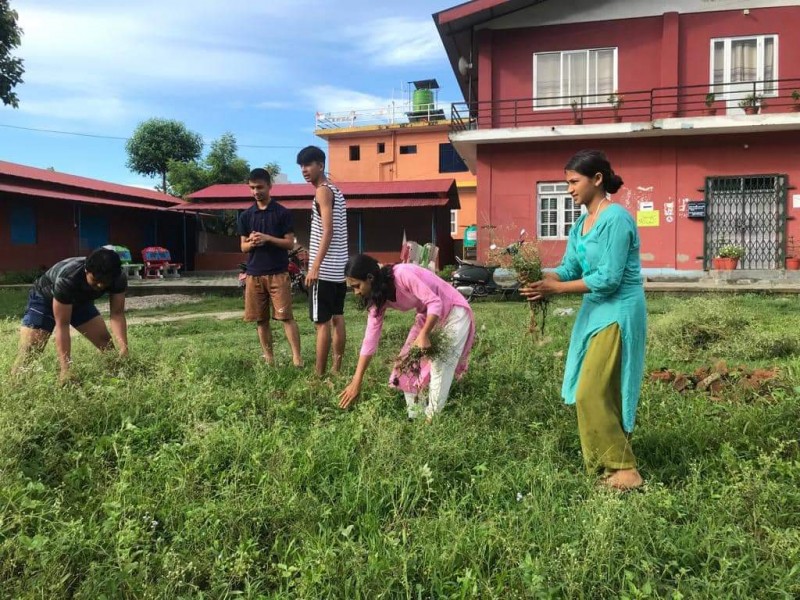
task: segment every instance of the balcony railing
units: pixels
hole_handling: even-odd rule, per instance
[[[656,119],[724,115],[733,109],[734,114],[785,113],[800,110],[800,78],[724,84],[664,87],[635,91],[623,91],[612,94],[516,99],[453,103],[451,109],[451,131],[544,126],[593,124],[652,121]]]

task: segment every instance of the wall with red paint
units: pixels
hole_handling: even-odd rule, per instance
[[[797,134],[792,132],[755,132],[712,136],[679,136],[643,139],[524,142],[479,145],[477,157],[479,236],[479,255],[485,258],[490,243],[510,243],[522,227],[535,236],[538,214],[537,183],[563,180],[563,166],[574,152],[587,147],[603,149],[626,184],[613,198],[635,215],[640,202],[651,202],[661,213],[660,226],[640,228],[642,266],[648,268],[703,269],[703,221],[686,218],[686,202],[702,199],[706,176],[774,174],[788,174],[790,187],[800,179]],[[688,14],[668,13],[655,17],[504,30],[477,31],[479,101],[533,98],[533,53],[605,47],[618,47],[618,89],[621,93],[676,85],[708,85],[711,38],[778,33],[778,78],[800,78],[800,44],[794,42],[796,25],[800,20],[800,6],[751,9],[749,16],[738,10]],[[557,264],[565,248],[565,241],[541,241],[541,249],[548,266]],[[793,208],[791,188],[787,200],[787,233],[800,240],[800,209]],[[480,107],[479,128],[510,126],[503,118]],[[673,208],[672,222],[666,221],[665,204]],[[782,97],[792,92],[787,86]]]
[[[737,135],[693,136],[626,141],[612,140],[591,144],[606,152],[615,170],[626,183],[611,199],[630,211],[634,218],[640,202],[651,202],[660,213],[660,226],[640,228],[642,268],[671,268],[685,270],[703,269],[703,221],[687,219],[686,204],[687,200],[702,200],[706,176],[787,174],[790,186],[800,180],[800,164],[796,160],[797,148],[796,133],[786,132]],[[563,181],[563,167],[572,155],[590,144],[572,141],[546,144],[521,143],[481,146],[479,150],[478,175],[482,183],[479,188],[478,213],[488,217],[479,232],[479,251],[483,258],[491,242],[499,244],[512,241],[522,227],[535,236],[538,220],[537,183]],[[559,262],[565,248],[565,241],[541,241],[540,246],[546,265],[553,266]],[[788,234],[800,240],[800,208],[793,208],[791,188],[787,200]],[[671,223],[666,221],[665,204],[672,204],[674,217]]]
[[[8,201],[0,202],[0,271],[17,271],[49,267],[64,258],[85,255],[90,249],[78,247],[78,231],[75,205],[70,202],[37,199],[33,202],[29,199],[16,200],[11,196]],[[174,259],[183,262],[183,230],[182,215],[168,213],[94,205],[90,207],[82,204],[82,210],[104,215],[109,219],[109,243],[127,246],[131,251],[134,262],[141,260],[140,252],[150,238],[154,219],[158,220],[156,241],[170,250]],[[36,245],[11,245],[10,206],[16,201],[33,205],[36,216]],[[187,227],[188,247],[193,248],[193,223]]]

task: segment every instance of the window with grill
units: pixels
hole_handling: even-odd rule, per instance
[[[399,148],[399,153],[402,154],[416,154],[417,152],[417,146],[415,145],[401,145]]]
[[[584,105],[607,105],[609,96],[617,90],[617,48],[602,48],[570,51],[538,53],[534,54],[534,109],[549,108],[567,108],[573,100],[582,101]]]
[[[450,234],[455,236],[458,232],[458,223],[457,225],[458,211],[456,210],[450,210]]]
[[[711,39],[711,71],[710,75],[711,91],[726,100],[732,91],[739,91],[737,84],[757,83],[754,91],[768,95],[777,95],[776,83],[770,81],[778,78],[777,70],[778,60],[777,47],[779,38],[775,35],[759,35],[759,36]],[[754,87],[748,86],[751,91]]]
[[[706,178],[705,263],[708,268],[722,246],[733,244],[743,247],[744,254],[739,263],[739,269],[767,269],[782,268],[786,243],[785,230],[787,198],[787,179],[785,175],[764,174],[760,175],[710,177]]]
[[[360,161],[360,145],[350,145],[349,148],[349,157],[350,161]]]
[[[540,183],[537,187],[538,194],[539,218],[538,239],[566,239],[572,226],[582,213],[582,208],[575,206],[572,198],[568,192],[568,185],[564,183]]]

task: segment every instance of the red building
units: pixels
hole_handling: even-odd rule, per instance
[[[467,103],[453,104],[451,141],[478,178],[479,252],[482,256],[498,231],[523,227],[535,233],[550,265],[562,256],[569,228],[580,213],[574,208],[563,181],[563,165],[580,148],[603,149],[626,184],[612,199],[631,211],[640,226],[642,267],[663,270],[707,270],[720,245],[736,242],[746,250],[740,269],[781,269],[793,239],[800,240],[800,197],[792,187],[800,177],[800,111],[800,42],[795,34],[800,8],[793,2],[676,0],[668,4],[651,0],[569,3],[570,12],[554,0],[474,0],[433,15]]]
[[[135,261],[139,261],[141,248],[152,245],[164,246],[170,250],[174,260],[185,263],[184,248],[194,246],[193,229],[187,228],[184,216],[166,210],[177,203],[175,198],[155,191],[126,186],[0,161],[0,271],[19,271],[48,267],[64,258],[85,255],[97,247],[110,243],[128,246]]]
[[[452,240],[450,236],[450,211],[459,208],[458,190],[454,179],[437,179],[433,180],[385,182],[345,182],[337,183],[347,201],[349,250],[351,254],[368,253],[381,261],[392,262],[399,260],[403,236],[421,243],[435,241],[440,250],[439,265],[446,265],[454,261]],[[191,201],[174,207],[173,211],[200,214],[214,214],[220,211],[241,211],[251,206],[254,200],[248,186],[244,184],[217,184],[189,195]],[[239,237],[209,234],[201,231],[198,236],[194,268],[199,271],[232,270],[246,258],[239,250]],[[309,242],[311,210],[314,188],[310,183],[297,184],[274,184],[270,191],[271,198],[292,211],[297,242],[307,247]]]

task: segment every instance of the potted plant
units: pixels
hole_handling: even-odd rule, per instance
[[[739,260],[744,256],[744,247],[731,243],[726,243],[720,247],[716,257],[713,260],[714,269],[719,270],[732,270],[736,268]]]
[[[716,115],[717,111],[717,108],[712,106],[716,100],[716,96],[714,92],[711,92],[705,95],[705,104],[706,108],[704,112],[705,115],[710,116]]]
[[[573,99],[571,102],[571,107],[573,114],[573,120],[574,124],[580,124],[583,122],[582,113],[582,107],[578,99]]]
[[[738,104],[740,108],[744,109],[745,113],[751,115],[758,114],[762,108],[767,106],[761,94],[751,93],[740,100]]]
[[[614,117],[614,122],[621,122],[622,119],[619,115],[619,111],[624,102],[624,98],[621,94],[613,93],[607,98],[607,102],[611,105],[613,111]]]
[[[794,103],[793,105],[793,109],[796,113],[800,111],[800,90],[794,89],[791,93],[791,97]]]
[[[789,236],[787,243],[786,264],[786,270],[800,270],[800,246],[795,241],[793,236]]]

